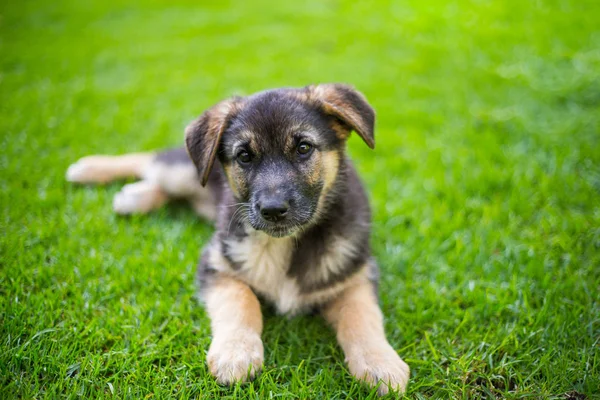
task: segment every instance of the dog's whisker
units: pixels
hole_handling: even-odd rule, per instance
[[[247,204],[242,202],[234,212],[230,218],[229,224],[227,230],[227,236],[229,236],[231,227],[233,223],[236,223],[236,221],[241,214],[243,214],[249,210],[249,208]]]
[[[236,203],[228,205],[220,205],[217,207],[222,208],[229,208],[238,206],[245,205],[249,206],[250,204],[247,202],[239,202],[241,203]]]

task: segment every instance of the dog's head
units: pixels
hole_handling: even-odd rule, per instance
[[[242,98],[227,99],[208,110],[186,128],[185,140],[188,152],[198,169],[202,185],[206,184],[215,160],[219,159],[236,200],[241,203],[245,218],[252,227],[275,237],[291,235],[314,221],[319,214],[327,195],[331,190],[338,176],[339,167],[344,155],[345,143],[351,131],[355,131],[369,147],[374,148],[374,112],[362,94],[348,86],[339,84],[324,84],[299,89],[291,88],[270,90]]]

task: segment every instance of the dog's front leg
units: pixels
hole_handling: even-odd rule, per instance
[[[358,379],[366,382],[373,387],[379,384],[378,391],[380,395],[387,394],[390,390],[404,392],[410,375],[409,367],[398,355],[388,342],[385,336],[383,324],[383,319],[371,282],[364,282],[357,285],[350,287],[323,309],[323,315],[333,326],[336,331],[338,341],[344,352],[350,372]]]
[[[247,285],[234,278],[223,276],[218,276],[205,288],[204,299],[207,311],[210,317],[213,339],[207,355],[207,361],[210,371],[220,384],[228,384],[253,378],[261,369],[264,357],[263,345],[260,336],[262,332],[262,316],[258,299]]]

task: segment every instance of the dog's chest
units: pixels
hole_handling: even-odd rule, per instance
[[[261,232],[256,231],[243,238],[227,240],[228,254],[231,260],[235,262],[237,268],[235,272],[237,276],[251,286],[254,290],[273,302],[280,313],[294,313],[303,308],[304,302],[295,279],[288,276],[292,254],[295,247],[294,238],[273,238]]]

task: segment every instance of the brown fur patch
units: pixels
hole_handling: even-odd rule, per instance
[[[378,394],[386,394],[389,390],[404,391],[409,378],[409,368],[400,358],[384,337],[383,318],[373,291],[372,285],[367,281],[346,289],[342,294],[323,309],[323,315],[334,328],[340,345],[344,351],[350,372],[358,379],[364,381],[373,387],[379,384]]]
[[[229,164],[223,164],[224,172],[230,188],[235,196],[238,198],[241,196],[239,188],[244,186],[242,179],[239,179],[239,175],[234,173],[233,171],[236,167],[233,167]]]
[[[322,153],[321,162],[323,174],[323,178],[324,186],[323,191],[325,195],[332,186],[336,179],[338,174],[339,164],[341,156],[338,151],[330,151]]]
[[[248,142],[248,146],[252,153],[257,154],[258,154],[260,150],[259,147],[258,142],[257,144],[256,134],[250,131],[244,131],[240,133],[239,133],[237,138],[239,142],[244,142],[242,141]]]
[[[323,153],[319,152],[315,152],[312,156],[310,162],[306,171],[305,172],[306,181],[311,185],[317,184],[322,178],[324,170],[322,163],[323,157]]]
[[[323,180],[323,188],[320,195],[317,206],[317,211],[314,216],[318,216],[322,211],[325,199],[337,178],[339,167],[340,158],[341,156],[338,151],[333,151],[321,152],[319,178]]]
[[[210,315],[213,334],[217,334],[222,332],[241,327],[249,329],[261,335],[263,326],[261,310],[259,302],[249,286],[234,278],[225,276],[219,276],[215,280],[204,295],[207,310]]]
[[[264,357],[264,351],[260,336],[262,332],[263,324],[259,301],[248,286],[235,278],[224,276],[218,276],[209,286],[204,296],[207,311],[210,317],[213,340],[207,356],[207,362],[211,372],[219,382],[227,384],[252,378],[260,370]]]
[[[330,125],[331,129],[335,132],[337,138],[343,140],[347,139],[350,135],[350,131],[347,126],[344,125],[338,121],[334,120],[335,121],[332,121]]]

